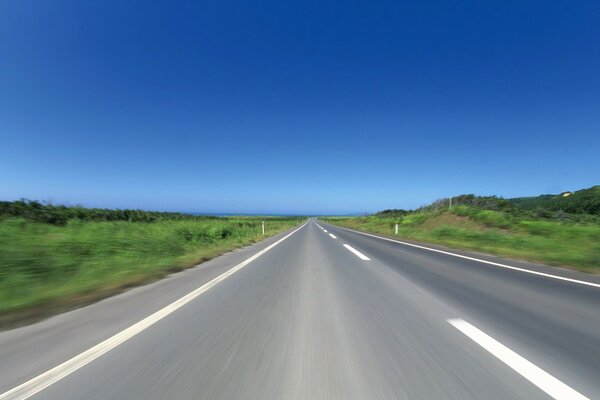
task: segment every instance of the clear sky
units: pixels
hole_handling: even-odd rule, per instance
[[[210,212],[345,213],[416,207],[439,198],[462,193],[495,194],[507,197],[571,190],[600,184],[600,1],[481,1],[255,1],[3,0],[0,4],[0,199],[25,198],[91,206]]]

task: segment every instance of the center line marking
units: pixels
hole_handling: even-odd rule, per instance
[[[330,233],[329,236],[333,238],[333,239],[337,239],[338,238],[334,235]]]
[[[279,244],[304,227],[306,223],[220,275],[214,278],[198,288],[126,329],[55,367],[0,395],[0,400],[24,400],[43,390],[103,355],[182,307],[261,256]]]
[[[324,232],[327,233],[327,230],[324,229]]]
[[[360,252],[349,245],[347,244],[343,244],[343,246],[356,255],[356,256],[365,261],[370,260],[370,258],[369,258]]]
[[[457,329],[521,375],[553,398],[559,400],[589,400],[589,399],[535,365],[515,352],[510,349],[469,323],[461,319],[448,319],[447,321]]]

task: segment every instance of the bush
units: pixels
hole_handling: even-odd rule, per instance
[[[170,220],[175,221],[184,220],[197,221],[211,219],[217,219],[217,217],[203,216],[198,216],[182,213],[149,211],[130,209],[106,209],[75,207],[57,206],[23,199],[14,202],[0,201],[0,218],[21,217],[33,221],[60,226],[66,225],[68,221],[72,220],[93,221],[113,221],[144,222],[151,223]]]
[[[472,217],[477,221],[489,227],[502,228],[508,228],[511,224],[509,218],[507,218],[506,214],[500,212],[489,210],[484,210],[476,212]]]

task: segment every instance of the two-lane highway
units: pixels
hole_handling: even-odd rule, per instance
[[[600,290],[594,277],[524,264],[520,268],[593,283],[588,285],[502,267],[385,240],[311,220],[298,229],[183,273],[184,279],[159,282],[142,290],[112,298],[108,309],[101,303],[28,327],[0,333],[0,373],[0,387],[5,389],[0,399],[468,399],[600,399]],[[106,318],[106,312],[135,306],[149,308],[145,318],[121,317],[132,321],[104,331],[92,345],[62,342],[60,337],[73,337]],[[39,328],[59,318],[69,333],[55,325],[51,333],[43,335]],[[135,302],[136,298],[155,296],[153,301]],[[7,360],[14,364],[17,372],[8,373]],[[86,325],[73,322],[84,315],[88,318]],[[23,341],[37,351],[26,351]],[[180,289],[191,282],[198,287]]]

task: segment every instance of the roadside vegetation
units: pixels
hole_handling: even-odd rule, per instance
[[[535,198],[503,199],[491,196],[483,197],[468,195],[454,197],[450,209],[450,199],[442,199],[414,211],[400,210],[386,210],[373,215],[358,217],[332,217],[323,219],[331,223],[350,228],[389,236],[439,244],[459,249],[479,251],[497,255],[524,259],[596,273],[600,272],[600,185],[569,194],[546,195]],[[398,236],[394,234],[395,224],[398,224]]]
[[[176,213],[165,213],[136,210],[109,210],[47,205],[36,202],[21,201],[17,202],[0,202],[0,323],[36,314],[50,312],[54,309],[84,304],[117,292],[128,286],[136,285],[163,277],[172,272],[186,268],[230,250],[247,245],[301,223],[304,219],[288,217],[207,217]],[[262,221],[265,221],[265,236],[262,235]]]

